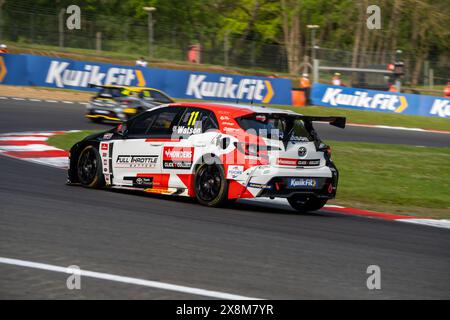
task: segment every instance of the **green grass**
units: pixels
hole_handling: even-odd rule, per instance
[[[436,148],[394,145],[329,141],[333,149],[333,158],[340,171],[340,183],[336,203],[378,211],[414,215],[425,217],[450,218],[450,171],[445,167],[450,161],[450,148]]]
[[[87,136],[100,131],[90,130],[85,130],[85,131],[66,133],[67,134],[57,135],[51,136],[48,141],[48,144],[64,150],[70,150],[71,147],[77,142],[78,142]]]
[[[340,172],[340,178],[337,198],[332,203],[364,209],[424,217],[443,218],[450,218],[450,171],[446,167],[450,161],[450,148],[434,148],[397,145],[327,141],[332,147],[334,160]],[[67,150],[76,142],[96,131],[84,131],[55,136],[49,138],[49,144],[59,148]]]

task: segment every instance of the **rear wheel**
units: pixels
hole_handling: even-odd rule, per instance
[[[226,179],[224,170],[222,165],[215,163],[203,163],[197,169],[194,180],[194,187],[197,200],[203,205],[211,207],[217,207],[223,205],[227,202],[228,194],[228,183]]]
[[[319,199],[312,197],[308,198],[297,196],[292,196],[287,199],[292,208],[300,212],[307,212],[320,210],[327,202],[327,199]]]
[[[77,168],[77,172],[78,178],[81,184],[86,187],[93,188],[99,188],[104,186],[105,184],[104,176],[102,172],[101,159],[99,154],[97,150],[94,146],[86,146],[80,154],[78,158]]]

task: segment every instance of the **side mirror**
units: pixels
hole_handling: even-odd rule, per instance
[[[116,131],[118,135],[122,136],[122,137],[126,135],[127,131],[127,127],[126,123],[122,123],[117,127]]]

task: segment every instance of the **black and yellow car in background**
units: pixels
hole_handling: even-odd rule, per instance
[[[95,87],[100,89],[98,93],[92,98],[87,107],[85,116],[93,122],[121,122],[126,120],[133,116],[156,107],[160,105],[175,102],[168,95],[161,91],[153,88],[112,85],[104,85],[100,86],[94,85],[90,87]]]

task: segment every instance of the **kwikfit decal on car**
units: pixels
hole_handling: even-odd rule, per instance
[[[191,169],[194,153],[194,147],[164,147],[163,152],[163,169]]]
[[[156,155],[149,155],[151,156],[143,155],[118,155],[116,160],[115,167],[118,168],[152,168],[156,166],[158,160],[158,156]]]

